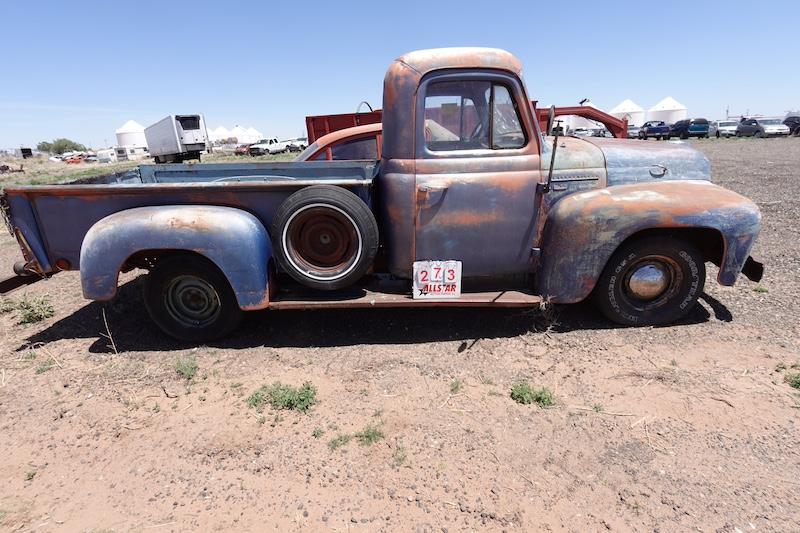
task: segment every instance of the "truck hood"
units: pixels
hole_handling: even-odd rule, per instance
[[[711,169],[709,160],[700,152],[681,142],[649,142],[637,140],[606,138],[585,138],[581,141],[591,144],[600,149],[604,157],[607,171],[607,182],[608,186],[668,179],[706,180],[711,182]]]

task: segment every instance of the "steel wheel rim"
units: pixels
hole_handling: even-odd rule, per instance
[[[363,247],[361,234],[351,216],[339,208],[326,204],[311,204],[295,211],[289,219],[284,228],[282,239],[287,261],[296,269],[313,279],[323,281],[330,281],[342,278],[354,270],[361,255]]]
[[[215,321],[221,312],[220,298],[214,287],[204,279],[190,275],[183,275],[172,278],[164,293],[164,301],[166,310],[172,319],[185,326],[192,327],[203,327]]]
[[[647,311],[660,307],[668,301],[679,291],[682,280],[682,273],[676,261],[668,257],[659,255],[648,255],[635,261],[624,271],[622,281],[622,296],[628,304],[639,311]],[[663,277],[661,281],[656,281],[653,277],[657,272]]]

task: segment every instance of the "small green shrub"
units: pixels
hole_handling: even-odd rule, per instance
[[[318,427],[313,430],[312,435],[315,439],[317,439],[321,438],[324,434],[325,433],[323,429]]]
[[[26,481],[30,481],[33,480],[37,473],[35,470],[34,470],[27,472],[25,478]]]
[[[16,304],[20,314],[20,324],[26,324],[35,323],[54,316],[54,309],[46,296],[26,296]]]
[[[407,458],[407,453],[405,447],[402,443],[397,443],[397,444],[392,454],[392,459],[391,463],[395,468],[399,467],[405,463]]]
[[[54,367],[55,365],[54,361],[52,359],[48,359],[40,364],[36,369],[35,372],[37,374],[42,374],[48,371]]]
[[[769,292],[768,288],[767,288],[763,286],[759,285],[754,288],[753,289],[754,292],[761,293],[767,293]]]
[[[518,382],[511,388],[511,398],[518,403],[525,405],[535,403],[541,407],[548,407],[555,404],[554,395],[549,389],[545,388],[537,389],[533,388],[526,382]]]
[[[352,435],[346,434],[339,434],[328,442],[328,446],[331,451],[333,451],[349,443],[352,438]]]
[[[456,394],[461,391],[463,387],[463,383],[462,381],[458,379],[454,379],[450,384],[450,390],[451,394]]]
[[[305,412],[317,403],[317,391],[315,386],[309,382],[304,383],[300,388],[276,382],[271,385],[264,385],[252,393],[247,399],[247,404],[260,412],[268,404],[275,409],[295,410]]]
[[[792,388],[800,389],[800,373],[790,373],[785,375],[785,380]]]
[[[376,426],[370,424],[361,431],[354,435],[359,442],[362,446],[369,446],[383,439],[384,435],[382,431]]]
[[[4,298],[0,298],[0,314],[8,313],[12,311],[17,308],[17,303],[12,300]]]
[[[175,368],[177,374],[178,374],[188,381],[192,380],[198,370],[198,365],[194,356],[187,356],[185,357],[179,357],[176,359]]]

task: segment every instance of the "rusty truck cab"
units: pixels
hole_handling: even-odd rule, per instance
[[[521,74],[521,63],[514,55],[502,50],[483,48],[450,48],[413,52],[400,57],[388,68],[384,83],[383,151],[378,191],[381,197],[381,223],[390,271],[397,276],[409,278],[413,261],[431,259],[456,259],[462,261],[464,278],[524,278],[532,272],[538,215],[537,185],[542,181],[540,135]]]

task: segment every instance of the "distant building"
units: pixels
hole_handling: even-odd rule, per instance
[[[236,138],[237,142],[244,144],[256,142],[266,137],[261,132],[252,127],[246,128],[237,125],[232,129],[228,129],[222,126],[207,131],[211,141],[221,141],[232,138]]]
[[[672,124],[680,120],[688,118],[688,111],[686,107],[671,97],[666,97],[652,107],[647,111],[647,121],[660,120]]]
[[[609,111],[610,114],[618,118],[627,120],[629,126],[641,126],[645,121],[645,110],[630,99],[625,99]]]
[[[116,131],[117,146],[142,147],[147,147],[147,144],[143,126],[133,120],[129,120],[118,129]]]

